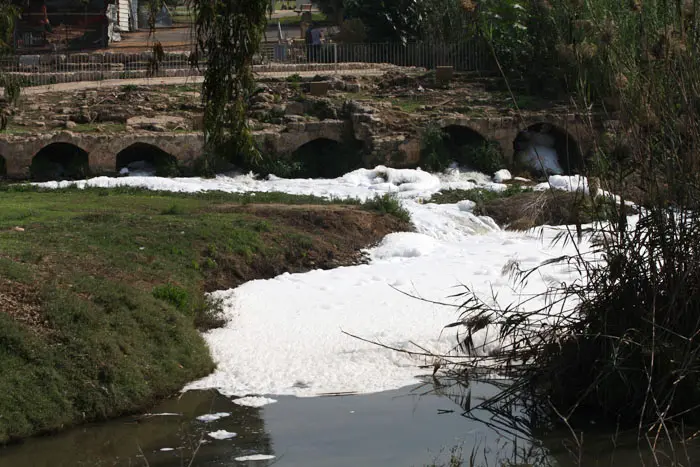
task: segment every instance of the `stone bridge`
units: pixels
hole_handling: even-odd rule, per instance
[[[114,174],[130,162],[159,155],[166,155],[176,160],[179,166],[188,167],[203,153],[204,139],[201,133],[187,132],[157,132],[140,130],[114,134],[78,133],[66,131],[33,136],[27,135],[0,136],[0,176],[16,179],[24,179],[30,177],[30,167],[37,156],[56,156],[78,154],[85,158],[91,175]],[[411,131],[376,131],[377,121],[369,115],[356,114],[345,120],[329,120],[291,123],[253,133],[264,151],[286,158],[308,143],[321,140],[339,143],[361,142],[364,148],[364,165],[382,164],[398,167],[410,167],[420,164],[420,128]],[[446,131],[463,135],[475,135],[486,140],[498,143],[506,159],[512,161],[519,144],[528,140],[528,133],[549,132],[555,140],[558,154],[566,153],[581,160],[588,152],[595,133],[606,130],[610,125],[602,119],[592,119],[576,114],[530,116],[526,118],[481,118],[455,114],[442,116],[437,122]]]

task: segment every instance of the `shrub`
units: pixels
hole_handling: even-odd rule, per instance
[[[365,209],[385,214],[391,215],[405,222],[410,222],[410,214],[402,205],[400,201],[396,196],[390,194],[386,194],[382,196],[377,196],[366,201],[363,205]]]
[[[203,332],[213,329],[219,328],[225,325],[226,321],[223,314],[223,302],[219,299],[215,299],[210,296],[206,296],[194,301],[192,310],[194,322],[196,329]]]
[[[436,172],[445,170],[451,161],[450,153],[445,142],[446,135],[440,126],[433,124],[429,124],[422,133],[420,159],[422,164],[427,170]]]
[[[155,170],[155,175],[162,177],[176,177],[181,175],[181,172],[176,160],[172,157],[163,157],[161,158],[157,158],[154,160]]]
[[[488,174],[492,174],[501,169],[505,166],[505,160],[499,146],[495,143],[485,142],[480,145],[465,145],[459,148],[459,152],[458,161],[477,171]]]
[[[700,146],[700,104],[687,96],[697,96],[700,79],[699,38],[693,34],[638,38],[641,30],[683,30],[685,20],[663,8],[618,9],[602,2],[593,2],[605,11],[578,11],[581,17],[599,15],[615,19],[591,25],[604,51],[596,52],[589,47],[577,49],[581,90],[592,90],[585,98],[614,98],[619,108],[621,127],[616,129],[625,141],[594,141],[594,170],[606,191],[623,195],[631,177],[643,196],[644,208],[633,225],[628,219],[624,196],[618,203],[603,202],[592,206],[610,218],[609,222],[560,233],[560,242],[571,242],[590,234],[591,250],[580,249],[574,254],[552,259],[537,268],[523,269],[514,261],[507,268],[520,285],[542,271],[541,267],[556,265],[579,271],[582,279],[550,287],[540,308],[525,311],[516,303],[502,309],[467,291],[459,320],[452,325],[467,330],[461,348],[473,352],[468,336],[490,324],[499,324],[505,345],[494,358],[516,383],[492,402],[497,405],[509,399],[513,403],[524,395],[535,408],[551,417],[539,421],[562,420],[567,423],[596,420],[645,432],[661,433],[672,442],[674,424],[700,421],[700,259],[700,163],[696,148]]]
[[[181,206],[177,204],[173,204],[166,209],[161,212],[162,215],[181,215],[185,213],[185,211]]]
[[[153,290],[153,296],[158,299],[163,300],[171,304],[181,311],[187,312],[190,305],[190,295],[187,290],[173,284],[164,284],[166,285],[156,286]]]

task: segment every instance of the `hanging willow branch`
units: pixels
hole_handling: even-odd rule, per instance
[[[194,14],[195,49],[191,59],[193,65],[197,67],[201,56],[205,56],[207,65],[204,75],[202,96],[205,108],[204,125],[206,147],[209,163],[213,162],[212,158],[250,162],[260,157],[247,124],[246,114],[247,100],[253,89],[254,83],[252,71],[253,57],[258,51],[263,37],[270,5],[269,0],[188,0],[188,5]]]
[[[249,164],[260,159],[260,154],[255,145],[247,123],[246,114],[248,97],[252,93],[254,84],[252,70],[253,58],[260,48],[270,7],[270,0],[187,0],[186,6],[194,14],[193,35],[193,52],[190,58],[191,66],[199,68],[201,58],[206,58],[202,96],[204,107],[204,133],[206,146],[202,170],[211,173],[218,161],[233,160]],[[155,39],[156,17],[164,5],[164,0],[149,0],[149,26],[154,42],[154,68],[157,72],[158,63],[164,56],[162,45]]]

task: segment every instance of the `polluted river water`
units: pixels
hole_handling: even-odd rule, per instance
[[[496,292],[503,307],[544,292],[552,281],[565,282],[577,279],[576,272],[560,265],[545,268],[537,279],[517,288],[502,273],[504,265],[517,260],[523,268],[532,267],[552,257],[573,252],[574,246],[551,243],[563,229],[547,227],[530,232],[503,232],[490,218],[474,215],[470,201],[439,205],[429,203],[429,196],[443,189],[505,190],[510,175],[500,170],[496,177],[456,170],[440,175],[414,170],[379,167],[372,170],[361,169],[334,180],[288,180],[272,177],[261,181],[249,175],[219,176],[212,180],[139,176],[117,178],[99,177],[75,183],[80,187],[132,186],[165,191],[193,192],[213,190],[251,193],[276,191],[325,197],[367,199],[389,193],[396,195],[410,214],[416,231],[390,235],[367,251],[368,264],[300,274],[287,274],[271,279],[248,282],[234,290],[215,292],[223,302],[227,325],[205,335],[218,369],[212,374],[187,386],[180,397],[166,401],[146,415],[81,427],[48,437],[34,439],[0,450],[0,466],[136,465],[163,466],[190,465],[429,465],[449,462],[450,448],[459,447],[467,460],[473,451],[481,465],[503,465],[503,461],[515,462],[521,450],[558,465],[567,465],[553,447],[538,453],[528,437],[505,436],[489,424],[489,414],[462,416],[463,388],[457,394],[417,396],[427,388],[415,386],[430,362],[353,337],[353,335],[400,350],[428,349],[437,354],[448,354],[455,345],[455,334],[442,328],[457,317],[456,285],[465,284],[486,300]],[[588,190],[585,178],[575,176],[553,176],[533,189]],[[497,339],[498,329],[490,325],[473,336],[478,351],[485,355],[504,344]],[[494,387],[476,382],[469,389],[469,401],[495,394]],[[266,399],[250,399],[247,406],[235,401],[248,394]],[[57,188],[74,182],[47,182],[44,187]],[[541,302],[530,300],[526,306],[542,306]],[[346,396],[322,397],[339,393],[354,393]],[[585,240],[578,248],[588,248]]]

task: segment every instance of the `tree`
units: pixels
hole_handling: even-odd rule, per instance
[[[320,9],[337,24],[341,24],[344,19],[360,20],[367,30],[369,41],[407,41],[424,39],[439,40],[445,42],[453,42],[461,40],[472,31],[475,24],[475,3],[462,0],[382,0],[378,1],[366,0],[320,0],[318,4]]]
[[[345,8],[346,16],[360,19],[367,29],[368,40],[378,42],[406,42],[419,39],[422,21],[425,11],[424,2],[420,0],[345,0]]]
[[[206,55],[207,63],[202,91],[202,95],[205,105],[204,121],[206,150],[210,156],[249,160],[260,157],[254,144],[246,119],[247,100],[253,90],[254,82],[252,74],[253,57],[258,52],[267,22],[267,16],[270,6],[269,0],[189,0],[189,6],[194,13],[195,51],[193,58],[197,63],[200,55]]]
[[[341,24],[344,18],[345,12],[345,0],[318,0],[317,4],[321,12],[323,13],[336,24]]]
[[[190,58],[193,66],[198,68],[201,58],[206,58],[206,66],[202,88],[202,97],[204,105],[204,123],[205,151],[201,170],[211,175],[218,162],[229,160],[248,163],[259,160],[261,156],[254,143],[246,118],[247,102],[253,91],[254,83],[252,72],[253,58],[260,48],[270,8],[270,0],[187,0],[187,5],[194,15],[194,49]],[[162,6],[162,0],[150,0],[151,33],[155,35],[155,23],[153,19]],[[164,56],[162,47],[157,40],[154,47],[156,61]]]

